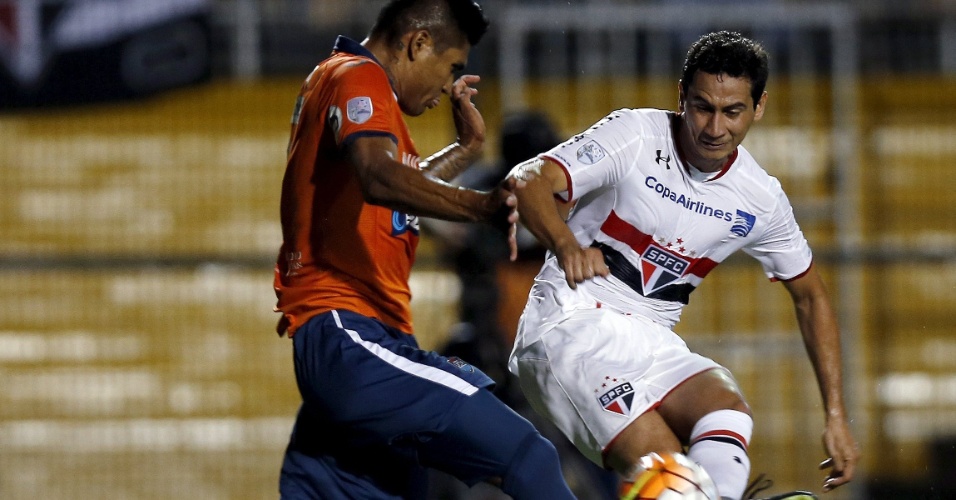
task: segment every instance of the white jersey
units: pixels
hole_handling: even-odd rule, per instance
[[[612,113],[586,131],[542,155],[562,166],[568,178],[569,190],[559,195],[567,201],[577,201],[567,223],[581,245],[601,248],[611,272],[607,278],[594,278],[578,285],[577,291],[569,288],[554,255],[550,253],[537,279],[527,308],[544,308],[531,315],[547,323],[548,308],[609,307],[630,314],[639,314],[671,329],[679,320],[681,310],[704,277],[729,255],[740,249],[757,259],[770,279],[790,280],[808,271],[813,255],[792,214],[792,208],[777,179],[767,174],[744,148],[740,146],[720,172],[702,173],[680,158],[674,136],[680,117],[673,112],[651,109],[622,109]],[[524,324],[519,342],[531,343],[542,325]]]
[[[698,373],[721,367],[716,362],[691,351],[672,329],[691,293],[714,267],[738,249],[755,256],[771,279],[790,280],[808,271],[813,256],[793,217],[792,208],[777,180],[766,173],[741,146],[720,172],[702,173],[683,161],[677,151],[674,133],[681,118],[667,110],[629,109],[614,112],[583,133],[543,154],[564,168],[570,189],[560,195],[567,201],[577,201],[567,222],[581,245],[599,247],[610,270],[609,277],[587,280],[571,290],[554,255],[549,255],[532,288],[508,365],[534,409],[547,417],[588,457],[602,466],[605,449],[632,421],[662,401],[674,388]]]

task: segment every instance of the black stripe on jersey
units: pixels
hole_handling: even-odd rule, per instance
[[[641,271],[629,262],[624,255],[606,244],[595,241],[590,246],[602,251],[605,263],[612,274],[642,296],[655,299],[688,304],[690,293],[696,289],[693,285],[685,283],[666,286],[648,295],[643,292],[643,283]]]

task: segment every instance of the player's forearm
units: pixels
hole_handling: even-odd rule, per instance
[[[398,152],[394,142],[389,137],[363,137],[352,141],[346,152],[354,173],[360,184],[366,202],[416,215],[454,221],[471,221],[486,220],[492,217],[499,207],[496,198],[489,193],[455,187],[416,168],[405,165],[397,161]]]
[[[438,179],[432,178],[419,171],[396,163],[394,168],[379,169],[379,174],[363,182],[363,191],[367,202],[416,215],[454,221],[481,221],[491,219],[498,209],[490,193],[453,186]]]
[[[429,175],[443,181],[450,181],[462,173],[477,159],[479,152],[470,150],[459,143],[455,142],[430,156],[421,163],[421,170]]]
[[[810,296],[797,303],[798,320],[806,348],[814,368],[828,418],[833,417],[845,418],[845,412],[843,396],[842,361],[839,327],[827,297]]]

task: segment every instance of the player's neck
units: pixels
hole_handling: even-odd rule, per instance
[[[394,53],[394,48],[389,46],[385,41],[375,38],[367,38],[361,42],[362,46],[372,54],[383,68],[391,81],[394,83],[394,65],[398,59]]]

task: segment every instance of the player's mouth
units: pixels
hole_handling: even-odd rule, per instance
[[[440,104],[441,100],[441,98],[440,97],[436,97],[428,102],[427,104],[426,102],[426,106],[428,109],[432,109],[436,107]]]
[[[699,140],[698,143],[702,149],[710,151],[719,151],[725,148],[726,144],[725,142],[714,142],[703,140]]]

